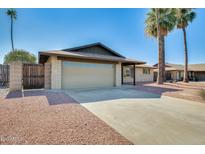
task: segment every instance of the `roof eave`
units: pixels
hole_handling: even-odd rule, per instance
[[[84,59],[99,60],[110,61],[117,62],[128,63],[141,64],[145,64],[145,62],[141,61],[128,60],[125,58],[119,58],[121,57],[114,59],[105,58],[99,57],[100,58],[96,57],[81,56],[73,55],[69,55],[54,53],[44,52],[40,51],[39,54],[39,60],[40,62],[40,58],[41,54],[43,57],[43,55],[45,56],[49,56],[54,55],[52,56],[66,57],[77,58]]]

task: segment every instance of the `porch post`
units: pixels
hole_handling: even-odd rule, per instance
[[[135,72],[135,63],[133,66],[134,70],[134,74],[133,81],[133,85],[136,85]]]
[[[57,56],[51,56],[51,89],[61,89],[61,83],[62,75],[61,77],[62,71],[62,61],[57,59]]]
[[[119,64],[115,64],[115,86],[121,86],[121,62],[117,63]]]
[[[121,83],[123,86],[123,64],[121,64]]]
[[[51,63],[45,63],[44,66],[44,88],[47,89],[51,89]]]

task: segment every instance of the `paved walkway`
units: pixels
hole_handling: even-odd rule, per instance
[[[86,109],[82,106],[76,101],[67,95],[60,92],[55,92],[40,90],[36,90],[34,91],[25,91],[24,93],[18,92],[9,93],[6,98],[0,101],[0,144],[133,144],[121,135],[108,125]]]
[[[101,101],[89,103],[82,103],[83,106],[96,115],[128,139],[135,144],[205,144],[205,113],[204,115],[205,108],[205,104],[174,98],[164,96],[161,98],[154,98],[146,99],[148,98],[117,99],[113,100]]]

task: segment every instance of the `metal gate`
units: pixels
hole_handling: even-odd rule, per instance
[[[7,87],[9,83],[9,65],[4,65],[0,64],[0,87]]]
[[[44,88],[44,66],[41,64],[23,64],[23,88],[26,89],[35,89]]]

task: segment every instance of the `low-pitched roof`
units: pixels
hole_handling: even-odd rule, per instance
[[[137,65],[134,67],[145,68],[150,68],[155,69],[156,67],[150,65],[144,64],[139,64],[141,65]]]
[[[74,51],[87,48],[95,46],[99,46],[107,50],[115,55],[123,58],[126,58],[112,49],[99,42],[97,42],[95,43],[89,44],[76,47],[64,49],[61,50],[66,51]]]
[[[174,64],[166,63],[165,68],[166,71],[183,71],[184,69],[184,65],[180,64]],[[188,70],[191,71],[205,71],[205,64],[189,64],[188,66]],[[153,65],[155,66],[158,64]]]
[[[189,70],[198,71],[205,71],[205,64],[190,64],[188,67]]]
[[[165,63],[165,70],[183,70],[184,69],[184,65],[178,64],[171,64],[167,63],[166,65]]]
[[[48,56],[53,55],[63,57],[79,58],[82,59],[98,60],[111,61],[115,62],[132,63],[141,64],[145,64],[145,62],[131,59],[129,59],[123,56],[118,53],[107,47],[101,43],[93,43],[95,44],[91,44],[83,46],[72,48],[60,50],[41,51],[39,53],[39,62],[41,63],[45,62],[45,56],[50,57]],[[80,52],[75,51],[77,50],[92,47],[94,46],[99,46],[103,48],[112,53],[112,55],[107,55],[95,54],[87,52],[82,51]]]

